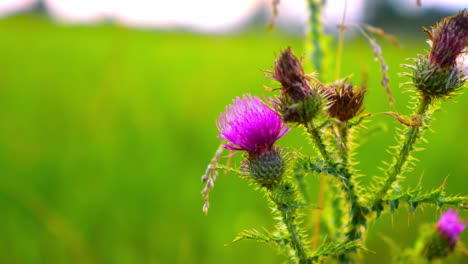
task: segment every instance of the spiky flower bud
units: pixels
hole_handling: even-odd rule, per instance
[[[275,102],[275,106],[282,117],[284,122],[288,122],[301,124],[305,124],[317,116],[320,112],[323,107],[323,100],[321,95],[317,94],[313,96],[306,97],[301,101],[294,101],[291,97],[287,96],[282,96]]]
[[[326,91],[327,97],[330,101],[330,105],[327,111],[328,115],[341,121],[341,122],[345,122],[354,117],[363,111],[363,101],[366,90],[366,86],[364,85],[357,89],[346,79],[326,86]]]
[[[436,229],[426,242],[422,252],[423,257],[424,256],[429,260],[433,259],[446,257],[449,253],[453,251],[460,235],[465,228],[466,224],[459,220],[457,212],[451,209],[449,209],[441,215],[441,216],[436,227]]]
[[[413,69],[412,79],[415,86],[423,95],[435,98],[449,96],[455,91],[466,83],[466,77],[461,67],[457,64],[457,60],[465,51],[468,46],[468,14],[465,9],[453,16],[445,18],[430,29],[425,30],[429,37],[429,42],[431,49],[429,54],[415,59],[416,65],[409,67]]]
[[[459,55],[468,45],[468,12],[464,10],[453,16],[447,17],[437,23],[436,27],[431,27],[431,29],[425,29],[425,33],[429,35],[429,41],[431,45],[431,50],[428,58],[431,63],[438,65],[443,68],[446,68],[455,66],[456,60]]]
[[[304,74],[302,62],[297,59],[289,46],[288,48],[284,50],[276,60],[274,72],[272,78],[280,82],[281,84],[281,95],[276,105],[279,112],[282,116],[285,122],[290,122],[304,124],[308,122],[315,117],[319,113],[323,106],[322,95],[319,90],[311,85],[312,76]]]
[[[219,137],[227,141],[224,145],[225,149],[246,151],[248,155],[243,167],[246,175],[254,180],[261,185],[270,185],[279,181],[285,169],[285,163],[281,154],[274,145],[276,141],[287,133],[289,129],[282,121],[280,116],[259,98],[248,95],[244,95],[242,99],[238,97],[227,107],[226,112],[221,114],[217,122],[217,126],[220,133]]]
[[[282,86],[281,88],[282,94],[289,97],[293,100],[297,102],[303,100],[311,94],[313,90],[309,82],[310,79],[311,78],[304,74],[302,64],[297,58],[290,47],[286,48],[275,61],[275,66],[273,78],[280,82]]]
[[[243,166],[243,171],[246,177],[250,177],[258,183],[259,185],[269,187],[275,185],[280,182],[284,173],[286,169],[286,164],[281,152],[277,149],[273,149],[273,150],[262,153],[258,155],[252,155],[245,160]]]

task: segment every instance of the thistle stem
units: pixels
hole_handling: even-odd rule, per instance
[[[342,160],[342,165],[345,167],[349,166],[348,165],[349,156],[348,149],[348,129],[347,122],[341,122],[343,123],[339,123],[338,128],[339,126],[339,137],[341,141],[342,142],[338,142],[339,146],[339,151],[340,157]]]
[[[321,156],[324,160],[327,165],[331,165],[334,163],[333,162],[330,155],[326,149],[326,147],[318,131],[313,122],[314,121],[309,121],[306,125],[307,130],[311,137],[311,138],[316,146]]]
[[[431,103],[431,98],[427,96],[422,95],[417,108],[414,114],[421,117],[420,122],[417,126],[410,126],[405,130],[404,134],[404,139],[399,149],[398,154],[392,165],[387,169],[386,173],[387,177],[384,184],[382,186],[377,192],[375,199],[372,205],[375,206],[379,206],[387,192],[391,187],[391,186],[397,179],[408,160],[409,155],[413,151],[415,142],[420,138],[422,131],[423,124],[425,117],[426,113]]]
[[[311,263],[311,262],[307,255],[302,239],[298,230],[295,223],[295,219],[296,217],[295,212],[295,208],[291,208],[291,207],[283,204],[277,203],[278,209],[280,211],[283,223],[284,223],[290,235],[291,242],[292,246],[296,252],[300,264]]]
[[[308,33],[309,47],[311,48],[310,57],[313,66],[316,72],[320,75],[322,74],[322,68],[323,54],[324,52],[320,44],[321,40],[321,36],[324,35],[321,22],[320,20],[321,14],[322,9],[324,5],[324,0],[309,0],[307,1],[309,13],[308,27]]]
[[[351,181],[352,175],[349,171],[346,166],[341,166],[332,160],[330,154],[327,152],[326,147],[318,131],[314,126],[313,121],[307,123],[307,129],[326,164],[330,167],[338,170],[339,175],[341,183],[341,189],[347,194],[347,200],[350,204],[350,212],[351,222],[347,225],[349,225],[349,229],[346,235],[350,241],[351,241],[361,238],[360,230],[360,226],[365,224],[364,208],[358,204],[358,198],[354,191],[355,188]],[[341,137],[343,134],[347,134],[347,130],[340,131]],[[346,156],[348,155],[346,151]]]

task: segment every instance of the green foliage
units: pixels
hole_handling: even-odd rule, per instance
[[[428,204],[432,205],[439,209],[445,206],[453,206],[462,209],[466,209],[468,201],[468,196],[464,195],[447,195],[444,189],[446,185],[445,182],[440,186],[430,191],[425,192],[422,187],[421,181],[413,188],[409,188],[405,191],[401,190],[392,190],[392,192],[385,197],[385,202],[391,206],[391,212],[398,208],[399,202],[404,202],[408,204],[410,212],[413,212],[419,205]]]
[[[317,251],[312,254],[312,260],[317,261],[324,257],[327,257],[331,255],[337,255],[351,251],[355,251],[358,249],[364,249],[364,247],[359,243],[355,241],[341,241],[343,242],[336,243],[336,244],[323,242],[322,244]]]
[[[414,159],[413,154],[418,150],[416,144],[423,139],[423,132],[428,128],[438,99],[454,92],[464,82],[455,80],[456,89],[451,87],[453,74],[458,78],[461,72],[439,74],[429,69],[421,79],[416,75],[421,73],[416,69],[413,73],[413,83],[418,78],[417,86],[422,82],[430,88],[436,84],[448,91],[444,96],[435,95],[418,87],[419,91],[416,96],[417,105],[409,120],[394,112],[385,112],[407,127],[398,131],[398,144],[391,153],[392,161],[385,170],[383,176],[376,178],[373,187],[365,188],[355,178],[357,172],[351,159],[355,147],[352,136],[366,115],[360,116],[365,89],[358,93],[352,90],[352,84],[341,82],[334,90],[324,85],[310,85],[302,67],[289,46],[276,61],[274,79],[280,81],[279,114],[285,123],[292,123],[304,127],[309,141],[316,151],[315,156],[299,155],[295,158],[294,171],[295,183],[287,180],[265,184],[257,181],[258,185],[263,188],[273,204],[272,208],[278,222],[278,233],[288,236],[288,247],[296,254],[290,260],[295,263],[309,263],[331,255],[332,259],[340,263],[354,263],[358,260],[357,249],[362,249],[368,222],[375,211],[378,218],[388,205],[391,213],[398,209],[400,203],[404,202],[408,204],[412,213],[419,204],[432,204],[439,208],[443,205],[456,205],[460,208],[465,208],[467,197],[458,195],[451,196],[444,193],[444,185],[424,194],[420,184],[402,193],[400,185],[404,174],[408,172]],[[325,196],[329,199],[335,199],[340,201],[326,203],[331,209],[318,213],[313,241],[317,241],[320,234],[319,225],[325,217],[331,217],[333,224],[327,224],[327,230],[333,241],[330,245],[323,245],[314,253],[309,252],[307,236],[303,230],[300,210],[303,204],[301,198],[310,203],[305,177],[309,172],[333,178],[325,181],[329,186],[321,184],[320,188],[319,207],[323,205],[323,189],[331,190],[335,196]],[[320,13],[323,3],[319,1],[308,1],[310,14],[310,23],[309,43],[312,47],[312,62],[318,72],[323,73],[322,60]],[[393,96],[389,86],[388,67],[383,58],[381,47],[366,32],[362,27],[358,27],[371,44],[374,54],[380,62],[382,75],[382,84],[386,89],[390,105],[393,106]],[[307,101],[307,94],[318,94],[319,90],[330,103],[327,109],[317,104],[317,107],[302,107]],[[444,247],[439,246],[422,251],[430,259],[439,257],[439,253],[445,257],[449,252],[438,250]],[[261,236],[255,231],[241,237],[263,241],[272,241],[269,237]],[[368,31],[386,36],[381,29],[365,26]],[[336,120],[325,118],[318,113],[319,109],[325,111]],[[261,161],[258,166],[262,172],[271,166]],[[400,248],[389,242],[395,251]],[[265,177],[273,177],[273,173],[266,173]],[[438,78],[434,83],[429,77]],[[298,195],[296,183],[299,189],[301,196]],[[442,89],[436,88],[439,94]],[[450,48],[448,44],[443,48]],[[253,158],[249,156],[247,162]],[[317,126],[321,121],[323,125]]]

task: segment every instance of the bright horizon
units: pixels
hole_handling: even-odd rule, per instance
[[[270,5],[271,0],[239,0],[235,1],[201,0],[196,1],[184,0],[174,0],[168,1],[160,0],[43,0],[49,12],[57,21],[69,23],[92,23],[108,19],[113,19],[119,23],[130,26],[163,28],[186,27],[199,31],[216,32],[232,30],[237,28],[256,11],[260,4]],[[307,20],[306,0],[289,0],[287,1],[280,1],[278,22],[291,21],[299,24]],[[0,17],[32,7],[38,0],[0,0]],[[344,0],[328,0],[324,15],[327,22],[335,24],[339,23],[343,14]],[[466,7],[465,0],[422,0],[423,8],[432,8],[437,7],[456,10]],[[346,19],[347,23],[354,23],[361,21],[364,0],[348,0]],[[396,3],[404,6],[401,12],[417,12],[418,8],[415,1],[396,0]]]

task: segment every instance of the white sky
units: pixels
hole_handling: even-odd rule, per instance
[[[49,12],[57,19],[65,22],[78,23],[94,22],[99,20],[111,18],[123,24],[150,27],[166,28],[179,26],[188,27],[201,31],[222,31],[232,29],[238,26],[255,11],[256,7],[262,3],[268,3],[272,0],[45,0]],[[307,20],[306,0],[281,0],[279,7],[279,20],[291,20],[299,23]],[[0,0],[0,16],[24,9],[34,4],[37,0]],[[327,7],[325,13],[326,20],[337,24],[342,15],[344,6],[344,0],[327,0]],[[423,8],[434,7],[461,9],[468,7],[467,0],[422,0]],[[360,12],[363,8],[363,0],[348,0],[347,22],[358,22],[361,16]],[[405,5],[406,11],[416,9],[416,0],[394,0]]]

